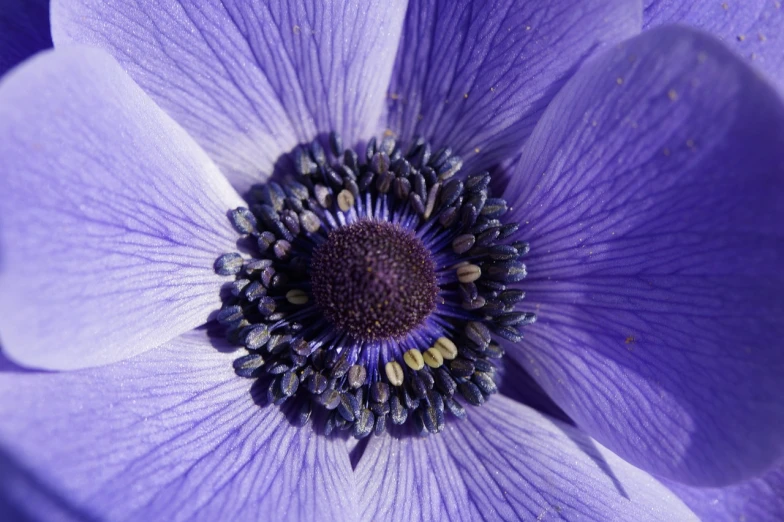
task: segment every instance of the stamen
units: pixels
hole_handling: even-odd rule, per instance
[[[522,338],[521,327],[535,322],[536,315],[516,308],[526,294],[515,285],[527,275],[522,258],[530,249],[527,242],[513,239],[519,224],[501,221],[509,208],[503,199],[489,196],[490,175],[485,173],[458,179],[462,161],[445,148],[434,152],[424,140],[416,139],[405,152],[391,136],[369,141],[363,154],[344,148],[341,139],[332,133],[327,151],[316,141],[293,152],[293,171],[279,180],[253,187],[248,195],[248,207],[232,210],[228,217],[251,254],[228,253],[219,256],[214,265],[216,273],[234,278],[224,293],[224,303],[217,316],[231,342],[242,345],[248,352],[233,362],[237,375],[262,380],[270,403],[298,402],[293,418],[302,423],[309,422],[314,407],[326,410],[325,433],[348,429],[356,439],[384,433],[389,425],[413,423],[423,434],[443,431],[446,412],[459,419],[467,415],[460,399],[477,406],[496,392],[494,360],[504,355],[498,339],[517,342]]]

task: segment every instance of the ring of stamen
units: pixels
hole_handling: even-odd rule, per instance
[[[512,239],[519,225],[501,221],[508,208],[503,199],[489,197],[489,174],[483,173],[462,179],[455,176],[463,164],[448,148],[433,153],[427,143],[417,139],[405,153],[392,137],[368,141],[364,156],[343,147],[337,135],[331,134],[328,152],[316,141],[295,151],[293,172],[282,181],[253,187],[247,198],[250,206],[231,211],[231,220],[238,233],[256,244],[249,256],[231,252],[220,256],[214,266],[216,273],[233,277],[217,317],[231,341],[245,347],[247,354],[234,361],[236,374],[265,382],[269,401],[279,405],[293,399],[298,405],[298,422],[307,422],[315,405],[327,410],[325,433],[348,428],[356,438],[383,433],[389,424],[413,423],[423,435],[443,430],[446,411],[459,418],[467,414],[460,401],[479,406],[496,390],[494,360],[504,355],[497,340],[520,341],[522,327],[535,321],[535,314],[516,309],[525,294],[514,286],[527,275],[521,258],[528,253],[528,243]]]

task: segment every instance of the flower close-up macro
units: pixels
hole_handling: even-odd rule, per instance
[[[779,1],[557,0],[160,0],[0,0],[0,520],[374,520],[776,521],[784,519],[784,11]]]

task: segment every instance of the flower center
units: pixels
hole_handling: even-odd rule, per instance
[[[458,177],[463,162],[446,149],[434,152],[424,140],[416,140],[406,151],[391,137],[369,141],[362,155],[344,147],[334,132],[327,152],[318,140],[295,150],[292,169],[281,179],[252,187],[247,197],[248,207],[237,208],[229,215],[247,253],[224,253],[215,262],[216,273],[234,278],[223,293],[224,303],[216,318],[225,327],[227,338],[247,351],[233,363],[237,375],[259,380],[272,404],[294,403],[297,422],[308,422],[314,407],[324,410],[325,433],[347,429],[357,438],[385,433],[388,423],[411,426],[421,434],[442,432],[447,413],[459,418],[467,415],[461,401],[478,406],[496,391],[494,360],[504,355],[499,340],[521,341],[521,328],[535,321],[535,314],[516,309],[525,294],[517,285],[527,274],[522,258],[529,252],[528,243],[515,238],[518,224],[505,221],[506,201],[489,195],[489,173]]]
[[[327,318],[339,329],[358,339],[369,341],[385,339],[399,339],[416,327],[434,310],[438,291],[434,264],[429,251],[414,234],[393,223],[363,220],[329,232],[326,242],[314,249],[311,264],[311,280],[313,297]]]

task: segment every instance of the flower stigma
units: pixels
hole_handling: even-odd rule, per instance
[[[363,156],[343,146],[337,133],[330,134],[328,151],[316,140],[295,150],[292,171],[278,179],[252,188],[247,196],[248,206],[230,211],[230,220],[242,238],[243,252],[224,253],[215,262],[216,273],[235,278],[223,295],[223,305],[217,316],[231,342],[243,346],[247,353],[233,362],[237,375],[259,380],[265,387],[268,401],[278,405],[291,400],[296,403],[296,423],[307,424],[315,407],[325,410],[324,434],[347,429],[358,439],[387,431],[388,423],[413,426],[420,435],[443,431],[447,412],[460,419],[467,414],[462,401],[478,406],[496,392],[494,360],[504,356],[497,340],[521,341],[520,328],[537,320],[535,314],[516,309],[525,293],[514,285],[527,275],[522,259],[530,250],[527,242],[513,239],[519,224],[502,220],[508,209],[504,199],[490,197],[488,172],[465,177],[457,176],[463,162],[447,148],[434,152],[425,140],[416,139],[405,151],[392,136],[368,141]]]

